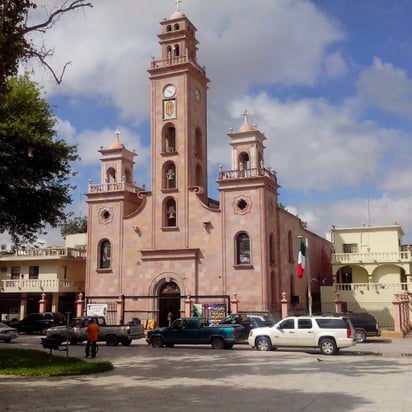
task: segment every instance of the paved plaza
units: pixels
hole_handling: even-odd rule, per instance
[[[207,346],[189,346],[159,349],[148,347],[143,339],[135,342],[129,347],[108,347],[101,344],[97,360],[110,360],[116,366],[113,371],[95,375],[60,378],[40,378],[0,376],[0,403],[2,411],[123,411],[180,411],[212,412],[217,411],[303,411],[307,412],[334,411],[361,411],[386,412],[411,411],[412,401],[412,337],[403,339],[377,338],[341,351],[338,356],[325,356],[316,351],[281,350],[270,352],[258,352],[245,345],[237,345],[231,350],[214,350]],[[18,347],[41,347],[39,337],[21,337],[19,343],[9,344]],[[84,345],[70,346],[70,356],[84,357]]]

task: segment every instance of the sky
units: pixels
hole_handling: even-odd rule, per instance
[[[249,121],[266,135],[265,166],[276,170],[279,184],[279,202],[305,222],[311,231],[323,236],[333,227],[375,226],[399,223],[405,232],[404,243],[412,243],[412,164],[410,160],[412,140],[412,2],[407,0],[184,0],[179,4],[180,10],[196,25],[199,44],[198,59],[210,80],[208,95],[208,153],[209,197],[218,199],[216,182],[219,165],[230,170],[229,128],[237,130],[243,122],[241,114],[245,109],[250,113]],[[70,182],[78,187],[72,193],[73,202],[67,210],[84,217],[87,213],[87,182],[100,183],[99,147],[107,147],[115,140],[114,131],[120,130],[120,139],[129,150],[136,150],[135,179],[138,186],[150,187],[150,84],[148,70],[152,57],[160,58],[159,34],[161,21],[171,16],[177,7],[173,0],[93,0],[93,9],[83,9],[63,16],[50,31],[36,37],[35,42],[55,51],[48,63],[58,72],[70,60],[61,85],[57,85],[46,70],[33,62],[23,66],[40,86],[58,119],[58,137],[77,145],[81,160],[72,166],[77,174]],[[59,5],[61,0],[37,0],[39,7],[31,21],[43,20],[45,11]],[[48,244],[61,245],[59,230],[51,230],[45,238]]]

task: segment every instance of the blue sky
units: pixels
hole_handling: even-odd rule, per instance
[[[279,201],[308,224],[308,228],[322,236],[333,226],[388,225],[398,222],[405,231],[404,242],[412,242],[412,165],[410,161],[412,138],[412,32],[410,25],[412,2],[408,0],[226,0],[214,1],[183,0],[180,7],[197,28],[199,64],[205,65],[210,82],[208,96],[209,196],[218,198],[215,182],[219,165],[229,168],[230,148],[227,133],[230,127],[237,130],[242,123],[241,113],[247,108],[250,123],[255,124],[266,136],[265,165],[276,169],[281,186]],[[73,182],[78,188],[73,193],[73,205],[68,209],[85,216],[87,181],[100,182],[99,147],[106,147],[115,139],[113,132],[118,128],[121,132],[120,140],[131,150],[136,149],[135,180],[139,186],[145,184],[150,189],[150,83],[147,72],[152,56],[160,58],[158,39],[161,19],[170,17],[177,7],[172,0],[95,0],[93,8],[64,16],[52,30],[35,40],[56,50],[50,62],[57,70],[71,60],[62,85],[56,85],[45,70],[34,64],[24,68],[32,70],[34,79],[41,85],[59,120],[58,135],[72,144],[78,144],[81,161],[73,166],[78,173]],[[61,2],[56,0],[43,0],[34,19],[40,18],[45,9]],[[61,243],[57,232],[52,230],[46,240],[50,244]]]

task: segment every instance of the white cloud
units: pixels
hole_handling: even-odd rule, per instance
[[[357,87],[359,96],[368,104],[382,109],[386,111],[392,112],[412,117],[412,81],[404,70],[397,68],[392,63],[384,63],[380,58],[374,58],[373,64],[362,71],[358,80]]]
[[[252,112],[251,123],[257,123],[259,129],[267,136],[265,162],[277,171],[281,184],[293,189],[325,191],[338,186],[357,186],[373,177],[375,179],[380,175],[379,162],[388,149],[396,141],[393,132],[388,132],[372,124],[364,123],[358,118],[351,105],[334,106],[322,99],[305,99],[284,103],[272,98],[264,92],[232,103],[231,108],[233,116],[245,108]]]

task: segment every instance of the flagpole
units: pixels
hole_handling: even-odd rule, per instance
[[[311,284],[311,278],[310,267],[309,254],[310,250],[309,249],[308,238],[306,238],[305,241],[306,252],[305,255],[305,266],[306,266],[305,270],[307,277],[308,297],[308,310],[309,316],[312,316],[312,305]]]

